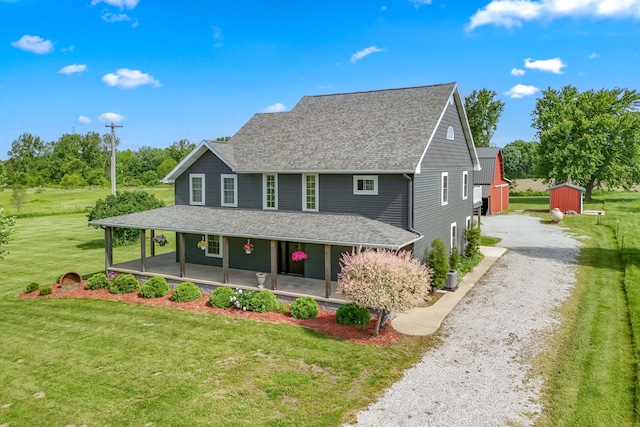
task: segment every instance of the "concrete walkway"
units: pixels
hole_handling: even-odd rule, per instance
[[[453,292],[448,292],[432,305],[428,307],[415,308],[406,313],[400,314],[392,320],[392,325],[395,330],[405,335],[424,336],[432,334],[439,329],[443,321],[453,309],[469,291],[499,258],[506,252],[506,248],[481,246],[480,251],[484,255],[484,259],[472,270],[464,276],[457,290]]]

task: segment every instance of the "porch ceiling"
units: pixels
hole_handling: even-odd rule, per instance
[[[360,246],[399,249],[421,239],[421,235],[384,223],[367,218],[360,215],[241,209],[219,208],[184,205],[176,205],[146,211],[91,221],[90,226],[163,230],[187,233],[220,235],[235,237],[290,241],[348,246]]]

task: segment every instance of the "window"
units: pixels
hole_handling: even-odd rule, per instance
[[[451,223],[451,240],[450,245],[451,249],[457,247],[457,223]]]
[[[441,205],[447,205],[448,203],[448,172],[442,172],[441,179]]]
[[[277,174],[263,174],[263,209],[271,209],[276,210],[278,209],[278,205],[277,201],[278,197],[277,188]]]
[[[462,199],[465,200],[468,198],[468,190],[469,186],[468,177],[468,171],[463,171],[462,184],[463,185],[462,190]]]
[[[221,206],[237,207],[237,175],[229,174],[221,174]]]
[[[318,174],[302,174],[303,184],[303,211],[311,211],[318,212]]]
[[[222,257],[222,240],[221,236],[217,235],[206,235],[207,246],[205,255],[211,257]]]
[[[449,126],[447,130],[447,134],[446,138],[449,140],[454,140],[454,130],[452,126]]]
[[[467,230],[470,230],[472,226],[472,218],[471,216],[467,216],[465,220],[465,225]]]
[[[358,195],[378,195],[378,176],[374,175],[370,175],[366,176],[362,175],[354,175],[353,180],[354,185],[353,194]]]
[[[189,185],[190,205],[205,205],[205,174],[189,174]]]

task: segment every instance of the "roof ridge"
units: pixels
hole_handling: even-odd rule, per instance
[[[367,90],[351,92],[333,93],[329,94],[309,95],[303,95],[303,98],[309,98],[324,97],[342,95],[349,95],[371,93],[380,92],[397,91],[404,90],[425,88],[436,87],[440,86],[453,85],[457,84],[455,81],[451,82],[437,84],[416,86],[404,87],[381,89]]]

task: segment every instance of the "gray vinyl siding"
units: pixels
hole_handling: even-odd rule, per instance
[[[305,261],[305,271],[304,276],[308,278],[324,279],[324,245],[306,243],[305,246],[305,251],[309,257]],[[344,252],[351,253],[352,249],[351,247],[338,246],[331,246],[331,280],[336,281],[340,266],[339,260]]]
[[[262,174],[239,174],[237,179],[238,191],[238,208],[253,209],[263,209],[263,197],[262,178]]]
[[[302,181],[301,174],[278,174],[278,209],[288,211],[302,211]]]
[[[444,241],[447,252],[451,250],[450,238],[451,224],[455,222],[457,226],[457,247],[462,250],[464,241],[464,230],[466,218],[473,215],[473,165],[467,144],[462,129],[461,122],[454,105],[448,104],[447,109],[423,160],[421,167],[421,173],[414,176],[414,228],[425,237],[414,244],[414,257],[423,260],[431,246],[433,240],[440,238]],[[441,207],[441,172],[448,172],[448,204]],[[468,196],[466,200],[462,199],[463,170],[468,172]],[[454,140],[446,139],[447,130],[450,125],[454,130]]]
[[[222,267],[222,258],[206,256],[204,251],[197,247],[197,243],[202,239],[203,235],[185,234],[185,261],[188,263],[213,266]]]
[[[244,238],[229,237],[229,268],[267,272],[271,272],[270,255],[270,240],[251,239],[251,243],[255,246],[253,251],[249,256],[244,252],[243,245],[247,242]],[[202,235],[186,234],[185,239],[186,262],[196,264],[222,267],[222,258],[206,256],[204,251],[197,247],[198,241],[202,239]]]
[[[220,175],[232,173],[231,169],[215,155],[211,152],[206,152],[190,166],[188,170],[177,178],[175,182],[175,205],[188,205],[190,200],[189,189],[189,175],[194,173],[201,174],[205,174],[205,206],[220,207]],[[238,193],[240,200],[240,190]]]
[[[353,189],[353,174],[345,174],[343,175],[320,175],[319,192],[319,211],[330,213],[350,213],[359,214],[375,220],[406,229],[408,225],[408,180],[401,175],[378,174],[378,195],[355,195]]]

